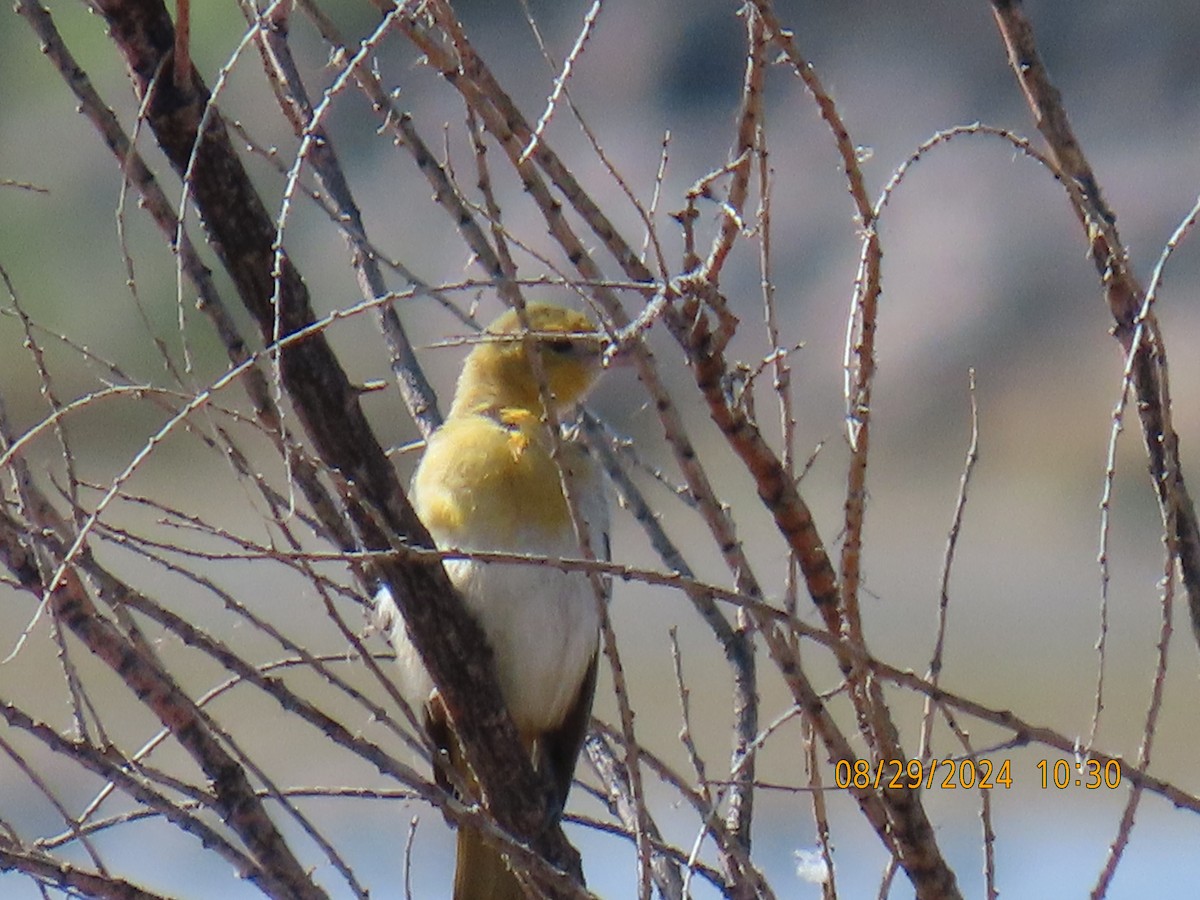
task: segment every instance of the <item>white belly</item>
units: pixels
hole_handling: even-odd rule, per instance
[[[599,620],[593,589],[584,573],[567,573],[547,566],[520,566],[459,560],[447,566],[448,572],[486,632],[493,650],[501,689],[518,729],[525,734],[537,734],[559,725],[574,701],[596,648]]]
[[[530,737],[559,726],[570,709],[596,651],[599,622],[597,598],[586,572],[566,572],[552,565],[516,564],[466,559],[446,561],[446,571],[483,629],[493,650],[500,687],[518,730]],[[458,423],[454,438],[476,440],[476,455],[448,449],[435,432],[414,480],[413,503],[441,549],[511,552],[550,558],[579,558],[581,554],[560,493],[535,490],[531,479],[537,465],[553,466],[546,451],[535,439],[514,442],[514,431],[481,417]],[[608,511],[603,477],[593,461],[575,444],[562,445],[562,458],[573,472],[582,514],[598,557],[607,558]],[[382,591],[376,602],[380,615],[391,615],[391,639],[399,660],[401,689],[415,711],[423,708],[434,686],[389,596]],[[465,510],[461,515],[446,514],[446,510]]]
[[[445,568],[471,611],[483,628],[493,650],[501,690],[518,730],[529,737],[559,726],[574,701],[597,648],[599,616],[594,590],[586,572],[567,572],[549,565],[523,565],[473,560],[447,560]],[[391,595],[384,588],[376,598],[378,613],[391,623],[390,638],[398,659],[401,692],[418,714],[435,687],[408,635],[406,626],[396,611]],[[524,536],[524,553],[552,558],[578,558],[581,554],[573,539],[532,548],[533,536]],[[588,508],[595,542],[602,547],[607,529],[606,517]],[[451,546],[435,533],[438,546]]]

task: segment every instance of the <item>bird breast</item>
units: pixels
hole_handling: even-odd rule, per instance
[[[531,413],[505,410],[498,419],[480,414],[451,419],[432,436],[413,483],[413,504],[439,548],[521,554],[550,559],[582,556],[561,486],[558,464],[552,457],[543,425]],[[446,571],[486,633],[494,652],[499,684],[518,729],[529,738],[559,725],[572,705],[596,649],[599,617],[595,593],[586,572],[563,570],[550,564],[498,562],[467,558],[447,560]],[[572,483],[598,557],[607,559],[608,514],[602,479],[594,463],[579,446],[564,441],[559,459],[572,472]],[[401,682],[411,703],[423,704],[434,686],[409,641],[402,622],[396,620],[392,638],[400,660]]]

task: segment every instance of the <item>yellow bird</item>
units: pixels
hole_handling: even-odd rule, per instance
[[[412,483],[412,503],[440,549],[521,553],[547,557],[579,557],[580,549],[560,477],[560,467],[571,470],[572,486],[598,558],[608,558],[608,509],[602,477],[594,463],[578,445],[563,441],[556,462],[543,404],[516,311],[507,311],[488,327],[485,339],[468,354],[446,422],[430,436]],[[596,680],[599,617],[593,588],[586,574],[543,565],[515,565],[466,559],[446,561],[448,575],[483,628],[494,652],[498,680],[512,718],[535,763],[556,785],[556,815],[562,812],[589,719]],[[593,384],[600,371],[604,343],[594,324],[583,314],[551,304],[527,304],[526,316],[556,414],[569,414]],[[458,833],[454,900],[519,900],[525,894],[501,855],[473,829],[463,826]],[[392,613],[390,638],[398,656],[402,692],[417,711],[424,710],[431,735],[455,759],[459,756],[435,698],[435,688],[388,596],[381,603],[383,616]]]

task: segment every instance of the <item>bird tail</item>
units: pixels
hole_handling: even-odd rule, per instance
[[[484,841],[480,831],[462,824],[458,829],[456,867],[453,900],[525,900],[526,895],[520,883],[499,851]]]

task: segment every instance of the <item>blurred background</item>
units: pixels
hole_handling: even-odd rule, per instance
[[[924,673],[931,653],[942,559],[971,429],[968,372],[976,372],[980,451],[953,569],[944,687],[1086,740],[1094,705],[1101,590],[1099,504],[1123,364],[1080,227],[1052,176],[1002,141],[976,136],[934,149],[911,170],[882,219],[884,260],[863,602],[869,644],[882,660]],[[173,258],[130,197],[124,220],[142,313],[131,296],[116,223],[121,181],[113,161],[18,16],[0,12],[0,179],[32,183],[47,193],[0,187],[0,258],[24,310],[42,326],[120,364],[130,381],[168,385],[152,334],[182,361],[181,318],[196,387],[211,383],[226,365],[187,289],[179,306]],[[1028,2],[1042,52],[1144,282],[1200,189],[1200,7],[1192,0]],[[986,3],[874,1],[846,4],[793,1],[776,6],[832,95],[861,153],[873,195],[920,143],[941,129],[981,121],[1037,138]],[[656,224],[676,275],[681,239],[669,217],[694,182],[727,161],[745,56],[738,4],[713,0],[608,1],[569,86],[571,97],[638,199],[649,203],[666,133],[671,135]],[[792,368],[799,458],[824,445],[802,485],[827,544],[838,546],[846,464],[841,359],[860,242],[832,139],[799,81],[781,65],[770,73],[767,123],[773,171],[773,276]],[[1150,694],[1161,615],[1161,526],[1133,414],[1116,454],[1105,702],[1098,747],[1134,759]],[[1039,748],[998,751],[993,760],[1012,759],[1013,789],[994,791],[998,887],[1005,897],[1077,896],[1090,889],[1115,833],[1127,792],[1041,789],[1037,761],[1058,756]],[[714,645],[680,595],[621,584],[612,606],[644,743],[682,764],[667,629],[678,624],[700,741],[718,772],[728,759],[728,685]],[[335,102],[330,127],[375,242],[433,284],[480,276],[406,153],[394,147],[362,96],[350,89]],[[233,2],[194,7],[194,60],[210,85],[229,67],[220,109],[289,166],[296,144],[264,86],[253,48],[231,63],[245,27]],[[381,802],[345,808],[357,864],[380,897],[402,896],[400,847],[411,815],[422,814],[413,874],[416,897],[438,897],[453,842],[436,813]],[[1188,476],[1200,480],[1200,259],[1189,239],[1170,263],[1158,305],[1171,366],[1175,418]],[[1109,897],[1190,897],[1200,876],[1200,820],[1148,795]],[[221,459],[183,436],[163,443],[129,487],[236,530],[253,530],[258,515]],[[772,597],[782,593],[784,555],[744,476],[713,429],[669,339],[653,336],[708,466]],[[515,0],[454,3],[478,49],[532,120],[554,81]],[[1199,657],[1183,602],[1177,602],[1166,697],[1150,770],[1195,794]],[[446,139],[463,185],[474,184],[460,105],[397,34],[382,43],[376,67],[436,148]],[[131,398],[94,404],[69,420],[83,478],[107,484],[164,422],[164,413]],[[806,799],[789,792],[761,792],[754,854],[782,897],[820,897],[820,888],[796,877],[794,853],[817,843]],[[298,202],[284,238],[323,313],[359,300],[343,243],[319,208]],[[131,129],[136,107],[102,23],[83,3],[50,3],[60,30],[101,93]],[[252,896],[185,838],[142,826],[155,851],[148,883],[185,896]],[[941,842],[968,897],[984,891],[976,793],[927,792]],[[840,896],[874,897],[886,855],[845,797],[832,800]],[[0,316],[0,393],[18,433],[47,413],[19,320]],[[597,392],[592,406],[654,465],[671,459],[630,372],[615,372]],[[721,283],[744,324],[730,353],[752,365],[770,351],[763,329],[756,245],[743,241]],[[630,237],[641,236],[638,219],[562,108],[548,138]],[[329,334],[354,379],[388,379],[387,355],[371,319],[341,321]],[[591,887],[604,897],[632,896],[628,847],[576,829]],[[33,702],[42,688],[60,692],[46,635],[0,670],[0,694]],[[94,390],[113,375],[47,336],[46,355],[60,401]],[[694,517],[662,490],[651,495],[702,577],[728,582]],[[0,812],[32,833],[60,825],[11,767],[0,764]],[[586,4],[529,0],[550,51],[560,61],[576,39]],[[254,567],[225,565],[220,576],[276,614],[283,603],[312,606]],[[507,173],[496,177],[510,230],[542,250],[550,246],[533,208]],[[394,388],[365,400],[382,439],[398,447],[416,436]],[[400,308],[418,344],[461,333],[462,326],[425,299]],[[794,783],[802,776],[798,731],[784,732],[768,748],[761,777]],[[297,15],[291,38],[315,92],[331,80],[320,40]],[[10,651],[34,607],[0,584],[0,656]],[[657,564],[635,524],[620,517],[614,558],[639,565]],[[463,351],[433,348],[422,359],[445,401]],[[341,4],[335,18],[355,42],[373,29],[377,16],[364,4]],[[268,158],[248,157],[269,207],[280,202],[285,181]],[[894,709],[911,750],[919,729],[920,701],[894,691]],[[113,858],[147,872],[146,847],[112,841]],[[670,837],[690,845],[683,810],[658,809]],[[764,678],[764,722],[786,709],[784,692]],[[768,377],[758,391],[759,419],[778,437]],[[0,897],[35,897],[28,881],[0,874]],[[36,442],[35,467],[60,469],[55,442]],[[490,320],[499,301],[483,291],[463,297]],[[351,781],[295,760],[298,779]],[[967,721],[978,747],[1004,737]],[[211,628],[223,620],[212,602],[196,607]],[[193,687],[204,691],[220,673],[199,669]],[[312,639],[343,650],[315,625]],[[890,896],[912,896],[901,877]],[[145,584],[165,578],[146,565]],[[958,752],[944,737],[937,754]]]

